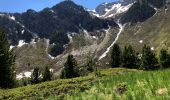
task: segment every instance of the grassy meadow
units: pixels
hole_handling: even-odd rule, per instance
[[[22,99],[31,100],[39,100],[43,99],[52,100],[102,100],[157,100],[161,100],[170,99],[170,76],[169,78],[170,73],[170,69],[154,71],[145,71],[129,69],[117,68],[119,69],[106,69],[102,70],[92,73],[85,77],[81,77],[70,79],[59,79],[54,81],[48,82],[43,83],[35,85],[5,90],[0,90],[0,98],[1,100],[5,99],[16,100],[24,100]]]

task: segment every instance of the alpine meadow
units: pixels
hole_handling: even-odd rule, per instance
[[[31,0],[24,2],[17,0],[12,1],[8,0],[4,1],[0,1],[0,100],[166,100],[170,99],[170,27],[170,0],[100,0],[102,1],[96,0],[92,1],[88,0],[84,1],[74,0],[53,0],[40,2]]]

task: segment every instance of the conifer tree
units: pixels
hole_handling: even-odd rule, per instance
[[[118,67],[120,67],[121,63],[121,50],[119,46],[120,45],[114,44],[113,47],[111,55],[111,65],[113,68]]]
[[[64,68],[61,73],[61,76],[59,77],[64,78],[71,78],[78,77],[79,76],[78,72],[75,67],[77,67],[77,63],[74,57],[72,56],[74,55],[68,55],[67,61],[66,62],[64,66]]]
[[[7,38],[4,32],[1,31],[0,34],[0,88],[11,88],[15,86],[15,78],[16,78],[14,65],[15,61],[15,55],[13,54],[13,50],[10,50],[10,46],[8,42]]]
[[[40,72],[38,67],[35,67],[32,73],[31,78],[31,83],[34,84],[40,83]]]
[[[122,65],[123,67],[132,69],[133,68],[137,68],[137,56],[135,51],[130,44],[127,48],[125,45],[124,50],[122,56]]]
[[[159,63],[162,69],[163,68],[168,68],[169,65],[170,67],[170,56],[167,51],[166,49],[161,49],[159,55]]]
[[[157,66],[158,62],[154,52],[152,51],[151,50],[150,46],[144,45],[142,53],[142,59],[141,57],[142,63],[142,67],[147,70],[157,69],[159,67]]]
[[[93,72],[96,66],[96,62],[95,59],[93,59],[90,55],[87,59],[87,65],[86,66],[88,71]]]
[[[42,75],[43,75],[43,79],[42,80],[43,82],[47,81],[51,81],[52,79],[52,73],[47,65],[46,67],[45,65],[44,71]]]

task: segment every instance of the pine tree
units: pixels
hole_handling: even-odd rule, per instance
[[[156,69],[158,68],[157,65],[158,62],[154,52],[152,52],[150,46],[148,46],[144,45],[142,55],[142,59],[141,57],[142,63],[142,67],[147,70]]]
[[[120,45],[114,44],[113,47],[111,55],[111,65],[113,68],[116,67],[120,67],[121,63],[121,50],[119,46]]]
[[[34,84],[40,83],[40,72],[38,67],[35,67],[32,73],[31,78],[31,83]]]
[[[74,57],[72,56],[74,55],[68,55],[67,61],[66,62],[64,66],[64,69],[63,69],[60,77],[63,78],[71,78],[78,77],[79,76],[78,72],[75,67],[77,66],[77,63]]]
[[[167,51],[166,49],[161,49],[160,53],[159,54],[159,63],[162,69],[163,68],[168,68],[169,65],[170,67],[170,56]]]
[[[90,55],[87,59],[87,65],[86,66],[88,71],[93,72],[96,66],[96,62],[95,59],[93,59]]]
[[[51,81],[52,79],[52,73],[47,65],[46,67],[45,65],[44,71],[42,75],[43,75],[43,79],[42,80],[43,82],[47,81]]]
[[[15,61],[15,55],[13,54],[13,50],[10,50],[10,46],[8,42],[7,38],[4,32],[1,31],[0,34],[0,72],[1,70],[0,75],[0,88],[11,88],[15,86],[15,78],[16,78],[14,65]]]
[[[130,44],[127,48],[125,45],[124,50],[122,56],[122,65],[123,67],[132,69],[133,68],[137,68],[137,57],[136,53]]]

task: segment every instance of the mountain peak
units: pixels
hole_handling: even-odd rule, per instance
[[[67,0],[63,1],[56,5],[57,6],[78,6],[71,0]]]
[[[81,6],[76,4],[71,0],[66,0],[62,2],[61,2],[58,4],[52,7],[52,9],[56,11],[60,11],[61,9],[64,10],[70,10],[71,12],[71,10],[76,12],[77,11],[81,10],[82,11],[85,9]]]

